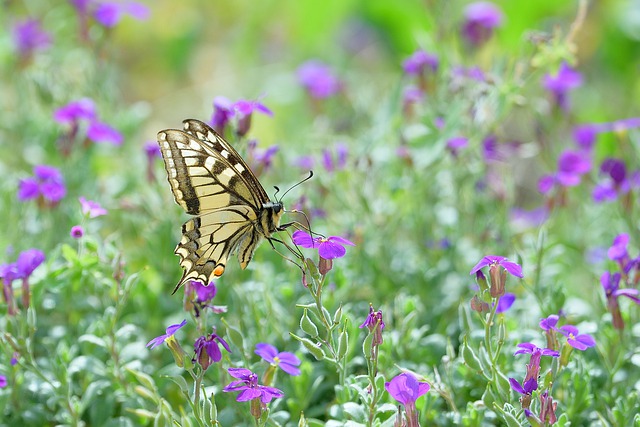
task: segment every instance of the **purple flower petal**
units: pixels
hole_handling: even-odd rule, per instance
[[[274,359],[279,354],[277,348],[267,343],[257,343],[255,353],[256,354],[269,363],[274,363]]]
[[[87,131],[87,137],[94,142],[99,143],[109,143],[115,145],[121,145],[124,139],[121,133],[112,127],[103,122],[96,121],[91,122]]]
[[[516,298],[515,294],[511,293],[506,293],[500,297],[498,301],[498,306],[496,310],[496,313],[501,313],[505,312],[512,306],[516,299]]]
[[[292,238],[293,242],[297,245],[306,248],[311,248],[315,246],[314,240],[306,231],[298,230],[293,233]]]

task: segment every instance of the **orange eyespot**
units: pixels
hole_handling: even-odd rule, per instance
[[[223,265],[218,265],[213,271],[213,275],[216,277],[220,277],[224,272],[225,268]]]

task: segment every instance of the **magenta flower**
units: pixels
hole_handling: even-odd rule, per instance
[[[398,375],[390,381],[385,383],[385,388],[394,399],[404,405],[407,419],[407,427],[414,427],[419,426],[418,419],[418,412],[416,406],[417,399],[428,392],[430,388],[429,384],[425,382],[419,382],[417,378],[409,372],[405,372]]]
[[[84,236],[84,231],[83,227],[79,225],[76,225],[72,227],[70,231],[70,236],[75,239],[78,239]]]
[[[279,366],[282,370],[290,375],[295,376],[300,375],[300,370],[298,367],[301,363],[298,357],[289,352],[278,352],[277,348],[267,343],[257,343],[255,353],[267,362],[275,366]]]
[[[312,170],[315,164],[315,160],[312,156],[308,155],[298,156],[294,161],[293,164],[298,167],[305,170]]]
[[[569,66],[566,62],[563,62],[556,75],[546,74],[543,80],[543,87],[553,95],[555,103],[563,110],[567,111],[569,107],[568,92],[582,85],[582,75]]]
[[[114,145],[121,145],[124,139],[121,133],[114,128],[105,123],[95,120],[89,124],[87,131],[87,137],[91,140],[96,143],[108,143]]]
[[[523,278],[522,267],[516,263],[510,261],[506,258],[501,256],[490,255],[484,257],[474,266],[470,272],[471,276],[483,267],[497,265],[501,266],[511,275],[519,278]]]
[[[556,330],[567,337],[567,343],[573,347],[577,349],[582,351],[594,346],[596,344],[594,339],[591,335],[585,334],[579,334],[578,328],[572,325],[565,325]]]
[[[97,4],[94,12],[94,16],[97,22],[108,28],[115,27],[126,14],[137,20],[147,20],[150,14],[149,10],[143,3],[128,1],[130,2],[122,2],[102,1]]]
[[[632,189],[640,187],[640,172],[637,171],[631,174],[627,174],[625,163],[621,160],[613,158],[607,158],[602,163],[600,167],[600,175],[604,179],[594,187],[592,194],[593,200],[597,203],[608,201],[613,201],[617,199],[619,195],[627,194]]]
[[[146,141],[143,148],[145,153],[147,157],[150,161],[155,158],[161,158],[161,153],[160,148],[157,142],[155,141],[149,140],[151,141]]]
[[[421,75],[428,71],[434,72],[438,70],[439,62],[438,57],[423,50],[418,50],[411,55],[411,56],[404,60],[402,66],[405,73],[409,75]]]
[[[187,322],[186,319],[179,324],[170,325],[166,330],[166,333],[155,338],[150,341],[146,346],[151,349],[155,348],[163,343],[168,339],[172,337],[179,329],[186,325]]]
[[[18,193],[18,199],[21,201],[31,200],[40,197],[51,204],[55,204],[61,200],[66,194],[66,189],[62,175],[58,169],[54,167],[46,165],[38,165],[33,168],[34,173],[34,177],[27,178],[20,181]]]
[[[7,386],[8,384],[8,380],[7,382],[6,376],[2,375],[0,375],[0,388],[3,388]]]
[[[630,238],[627,233],[621,233],[616,236],[613,241],[612,246],[608,249],[607,254],[608,258],[612,260],[617,262],[624,271],[624,267],[629,260],[629,256],[627,248]]]
[[[94,120],[97,116],[95,104],[90,98],[83,98],[77,101],[73,101],[54,111],[53,117],[55,121],[63,125],[73,125],[82,120]]]
[[[201,303],[205,303],[210,301],[214,299],[214,298],[217,293],[217,289],[214,282],[210,282],[208,286],[206,286],[199,281],[190,281],[191,288],[195,291],[197,300],[197,302]]]
[[[244,368],[229,368],[228,373],[233,377],[239,379],[239,381],[234,381],[225,387],[223,388],[223,392],[232,392],[239,391],[241,392],[236,399],[238,402],[247,401],[259,398],[262,403],[265,404],[269,403],[272,399],[284,396],[284,393],[279,389],[258,384],[258,376],[249,370]]]
[[[227,352],[231,353],[230,347],[226,341],[215,333],[215,327],[212,333],[205,336],[201,336],[197,338],[194,345],[195,355],[193,361],[199,363],[205,371],[212,363],[218,363],[222,358],[222,353],[219,347],[220,344]]]
[[[406,406],[415,403],[419,397],[427,393],[430,389],[430,385],[426,382],[419,382],[417,378],[412,374],[407,372],[398,375],[389,382],[385,382],[385,388],[394,399]]]
[[[463,37],[472,45],[477,46],[482,44],[488,40],[492,35],[495,28],[499,27],[502,23],[503,17],[502,11],[494,3],[483,1],[469,4],[465,9],[464,14],[465,20],[463,25],[462,32]]]
[[[93,218],[107,214],[107,210],[102,207],[99,203],[94,201],[88,200],[84,197],[80,197],[79,200],[81,207],[82,213],[90,218]]]
[[[251,119],[254,112],[262,113],[268,116],[273,116],[273,112],[261,103],[255,100],[250,101],[248,100],[239,100],[232,105],[234,116],[237,117],[237,125],[236,132],[239,136],[243,136],[247,134],[251,125]]]
[[[36,19],[29,19],[18,22],[13,28],[13,39],[19,53],[24,57],[28,57],[38,50],[45,50],[51,45],[52,41],[50,34],[43,30],[40,21]]]
[[[298,230],[293,233],[293,242],[297,245],[306,248],[317,248],[320,256],[325,259],[334,259],[343,257],[346,253],[345,245],[355,246],[355,244],[344,238],[337,236],[331,236],[327,238],[321,237],[312,238],[312,236],[306,232],[301,230]]]
[[[249,140],[247,144],[249,153],[252,160],[252,168],[254,172],[258,175],[270,169],[272,165],[274,156],[279,150],[279,145],[273,145],[265,149],[257,148],[257,140]]]
[[[338,93],[341,89],[342,85],[329,66],[317,60],[310,60],[301,65],[297,70],[297,76],[300,83],[309,93],[313,98],[320,99],[324,99],[332,96]]]
[[[557,330],[556,326],[559,320],[559,316],[557,315],[551,315],[546,318],[541,319],[539,323],[539,327],[544,330],[546,331],[551,330]]]

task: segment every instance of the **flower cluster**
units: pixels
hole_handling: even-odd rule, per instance
[[[67,129],[65,133],[59,142],[62,153],[65,155],[69,154],[78,136],[86,137],[86,141],[91,141],[95,143],[108,143],[114,145],[121,145],[124,139],[121,133],[114,128],[99,120],[96,108],[94,101],[88,98],[81,98],[83,99],[71,102],[55,110],[53,114],[54,120]],[[81,127],[85,130],[81,133]]]
[[[36,199],[40,205],[51,206],[57,205],[66,194],[66,189],[63,177],[60,171],[54,167],[46,165],[38,165],[33,168],[34,176],[20,180],[17,198],[21,201],[24,201]]]

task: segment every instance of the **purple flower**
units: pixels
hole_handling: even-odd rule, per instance
[[[313,169],[315,162],[314,158],[312,156],[308,155],[304,155],[296,158],[293,163],[296,166],[302,169],[309,170]]]
[[[454,137],[447,140],[446,145],[447,148],[451,153],[456,158],[459,152],[459,151],[468,146],[468,139],[464,137]]]
[[[94,120],[97,116],[95,104],[90,98],[83,98],[77,101],[73,101],[55,110],[53,117],[55,121],[63,125],[75,125],[81,120]]]
[[[231,353],[230,348],[226,341],[215,333],[215,327],[213,333],[197,338],[194,345],[195,355],[193,361],[199,363],[205,371],[212,363],[218,363],[222,358],[222,353],[218,345],[222,345],[227,352]]]
[[[45,165],[36,165],[33,170],[35,176],[21,180],[19,185],[18,200],[23,201],[34,199],[41,197],[51,204],[55,204],[61,200],[66,194],[66,188],[63,180],[62,175],[58,169],[54,167]]]
[[[277,348],[267,343],[257,343],[255,353],[267,362],[275,366],[279,366],[284,371],[290,375],[295,376],[300,375],[300,370],[298,367],[301,363],[297,356],[289,352],[278,352]]]
[[[166,333],[155,338],[150,341],[146,346],[152,349],[157,347],[170,338],[181,328],[186,325],[187,322],[185,318],[180,324],[175,324],[170,326],[166,329]]]
[[[464,13],[465,20],[463,25],[462,32],[463,37],[471,44],[476,46],[484,43],[492,36],[493,30],[501,25],[503,17],[501,10],[494,4],[490,2],[476,2],[470,4],[465,8]]]
[[[579,185],[581,176],[589,172],[592,166],[590,160],[584,152],[565,150],[560,156],[558,160],[558,170],[556,174],[556,180],[562,185],[566,187]]]
[[[229,368],[228,373],[233,377],[239,379],[239,381],[234,381],[225,387],[223,388],[223,392],[230,392],[241,391],[241,392],[236,399],[238,402],[247,401],[260,398],[260,400],[263,404],[267,404],[274,398],[279,398],[285,395],[283,392],[277,388],[265,386],[258,384],[258,378],[256,374],[245,368]]]
[[[402,404],[407,408],[410,407],[415,408],[415,403],[419,397],[427,393],[430,389],[430,385],[426,382],[419,382],[417,378],[412,374],[407,372],[398,375],[390,381],[385,383],[385,388],[393,398]]]
[[[369,313],[365,320],[358,328],[367,328],[369,332],[374,334],[372,346],[378,346],[383,343],[383,339],[382,332],[385,327],[386,326],[382,316],[382,310],[375,311],[371,303]]]
[[[75,239],[78,239],[84,236],[84,231],[83,227],[79,225],[76,225],[72,227],[70,232],[70,236]]]
[[[638,289],[630,288],[620,289],[621,274],[619,273],[612,274],[607,271],[601,277],[601,282],[607,301],[607,306],[612,315],[613,323],[614,327],[619,330],[624,330],[624,321],[619,307],[618,298],[624,296],[628,298],[637,304],[640,304],[640,292]]]
[[[523,278],[522,267],[516,263],[510,261],[506,258],[501,256],[490,255],[484,257],[474,266],[470,272],[471,276],[479,270],[484,267],[489,266],[501,266],[510,274],[514,276],[519,278]]]
[[[347,158],[348,154],[348,147],[342,143],[337,143],[335,149],[336,153],[335,160],[332,153],[328,149],[324,149],[322,157],[322,163],[324,167],[328,172],[332,172],[336,170],[342,170],[346,165]]]
[[[559,332],[567,337],[567,343],[573,347],[577,349],[582,351],[594,346],[596,344],[594,339],[591,335],[585,334],[579,334],[578,328],[572,325],[564,325],[559,328],[558,331]]]
[[[148,19],[150,13],[148,8],[144,4],[136,2],[120,2],[102,1],[98,3],[94,12],[94,16],[97,22],[108,28],[113,27],[118,24],[124,15],[129,15],[138,20],[144,20]]]
[[[237,125],[236,132],[239,136],[243,136],[247,134],[250,128],[252,115],[255,111],[269,116],[273,116],[273,112],[261,103],[255,100],[251,101],[247,100],[239,100],[232,105],[234,113],[237,118]]]
[[[253,160],[256,164],[254,169],[257,173],[261,173],[270,169],[275,155],[279,150],[279,145],[272,145],[266,149],[262,149],[252,148],[251,152]]]
[[[234,115],[233,104],[227,97],[219,96],[214,98],[213,105],[214,110],[212,118],[210,123],[215,130],[221,134],[225,134],[224,133],[225,128],[233,116]]]
[[[341,89],[342,85],[329,66],[317,60],[311,60],[302,64],[297,70],[297,76],[300,83],[309,93],[313,98],[320,99],[324,99],[332,96],[338,93]]]
[[[45,31],[42,28],[40,21],[36,19],[28,19],[18,22],[13,28],[13,36],[14,42],[20,54],[25,57],[32,55],[37,50],[42,50],[46,49],[51,45],[52,39],[50,35]]]
[[[633,188],[640,186],[637,172],[628,176],[625,164],[622,160],[611,158],[607,158],[602,163],[600,167],[600,175],[604,176],[604,180],[595,186],[592,194],[595,202],[612,201],[616,199],[621,194],[626,194]]]
[[[577,126],[573,130],[573,138],[576,143],[578,147],[584,150],[591,150],[596,142],[597,135],[603,130],[602,126],[594,124],[586,124]]]
[[[500,297],[498,301],[498,306],[496,310],[496,313],[502,313],[507,311],[512,306],[516,299],[516,298],[515,294],[511,293],[506,293]]]
[[[344,238],[337,236],[329,236],[328,238],[320,237],[312,238],[312,236],[304,231],[298,230],[293,233],[293,242],[297,245],[306,248],[317,248],[320,256],[325,259],[334,259],[343,257],[346,253],[345,245],[355,246],[355,244]]]
[[[161,153],[160,148],[157,142],[155,141],[146,141],[143,148],[145,153],[147,157],[150,161],[155,158],[159,158],[161,157]]]
[[[509,382],[513,390],[521,394],[525,395],[529,395],[538,388],[537,379],[535,378],[531,378],[525,382],[522,386],[518,381],[513,378],[509,378]]]
[[[545,207],[542,207],[530,210],[519,208],[512,208],[510,214],[510,219],[513,224],[523,228],[538,227],[542,225],[549,217],[549,210]]]
[[[544,330],[546,331],[551,330],[557,330],[556,326],[559,320],[559,316],[557,315],[551,315],[546,318],[541,319],[539,323],[539,327]]]
[[[404,60],[402,66],[405,73],[411,75],[421,75],[428,70],[432,72],[438,71],[439,61],[437,56],[428,53],[423,50],[418,50],[411,55],[411,56]]]
[[[0,376],[0,388],[3,388],[7,386],[8,384],[6,377],[7,376],[1,375]]]
[[[523,354],[532,354],[530,355],[539,354],[545,356],[559,357],[559,352],[552,349],[546,348],[543,349],[536,346],[535,344],[526,342],[527,343],[519,343],[517,346],[519,349],[514,352],[514,355]]]
[[[206,286],[199,281],[190,281],[190,285],[196,294],[197,302],[201,303],[205,303],[213,300],[217,292],[217,289],[214,282],[210,282],[208,286]]]
[[[20,278],[25,279],[29,277],[37,267],[43,263],[45,259],[45,254],[41,251],[37,249],[29,249],[20,253],[17,259],[16,264],[16,278]]]
[[[614,238],[612,246],[608,249],[607,254],[610,259],[617,262],[622,265],[623,263],[627,261],[629,257],[627,249],[628,244],[630,239],[629,235],[625,233],[621,233]]]
[[[87,137],[91,140],[96,143],[109,143],[113,145],[121,145],[124,139],[124,138],[120,132],[105,123],[95,120],[89,124],[87,131]]]
[[[97,202],[89,200],[81,196],[79,199],[81,206],[82,213],[90,218],[93,218],[107,214],[107,210],[105,209]]]
[[[563,62],[560,67],[558,73],[554,75],[547,73],[543,79],[543,87],[553,95],[555,102],[559,107],[565,111],[569,110],[568,92],[582,85],[582,75],[573,69],[565,62]]]

